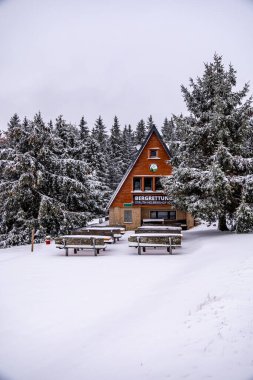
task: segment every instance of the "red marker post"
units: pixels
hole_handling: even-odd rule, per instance
[[[46,245],[50,245],[51,241],[51,237],[50,236],[46,236],[45,240],[46,244]]]

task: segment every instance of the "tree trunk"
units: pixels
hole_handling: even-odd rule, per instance
[[[225,215],[221,215],[220,217],[219,215],[218,224],[218,229],[221,231],[227,231],[229,230],[226,223],[226,217]]]

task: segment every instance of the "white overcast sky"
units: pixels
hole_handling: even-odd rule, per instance
[[[67,121],[78,123],[83,114],[92,128],[96,118],[101,115],[109,129],[116,114],[119,118],[121,125],[131,123],[134,127],[141,118],[146,119],[151,113],[158,127],[166,117],[186,111],[180,89],[181,84],[188,85],[190,77],[202,76],[203,70],[203,62],[211,62],[214,52],[223,55],[226,66],[231,62],[237,71],[238,85],[241,86],[249,80],[253,91],[253,0],[52,0],[0,0],[0,129],[5,129],[10,118],[16,111],[22,119],[25,115],[30,119],[40,109],[45,120],[54,119],[61,113]]]

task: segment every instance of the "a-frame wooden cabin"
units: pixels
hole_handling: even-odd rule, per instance
[[[178,210],[169,204],[169,200],[163,192],[160,181],[161,177],[168,176],[172,174],[172,167],[170,164],[170,159],[171,155],[156,127],[152,127],[139,151],[135,160],[130,166],[124,176],[111,198],[108,205],[109,213],[109,225],[125,224],[128,230],[135,229],[141,225],[144,219],[160,219],[169,220],[176,223],[178,221],[186,225],[188,229],[194,225],[194,221],[191,215],[183,211]]]

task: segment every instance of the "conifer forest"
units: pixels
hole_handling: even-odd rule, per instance
[[[58,116],[55,121],[44,120],[42,115],[39,111],[31,120],[21,120],[18,114],[14,114],[9,121],[7,130],[1,133],[0,142],[0,247],[30,243],[31,231],[35,227],[37,239],[42,239],[48,234],[54,236],[85,225],[89,221],[106,215],[106,206],[111,196],[131,163],[134,159],[149,130],[156,123],[151,116],[142,120],[135,126],[128,125],[122,126],[116,115],[110,126],[104,124],[100,115],[93,125],[88,125],[84,115],[77,126],[65,121],[62,115]],[[205,64],[202,76],[190,80],[189,87],[181,86],[182,94],[188,113],[165,118],[162,126],[156,125],[171,153],[171,163],[173,167],[173,174],[163,180],[164,190],[176,207],[189,212],[195,217],[210,222],[218,221],[218,228],[223,231],[228,229],[239,233],[253,231],[253,119],[252,100],[248,83],[238,90],[236,79],[236,72],[232,64],[226,69],[223,64],[221,56],[214,55],[213,62]]]

